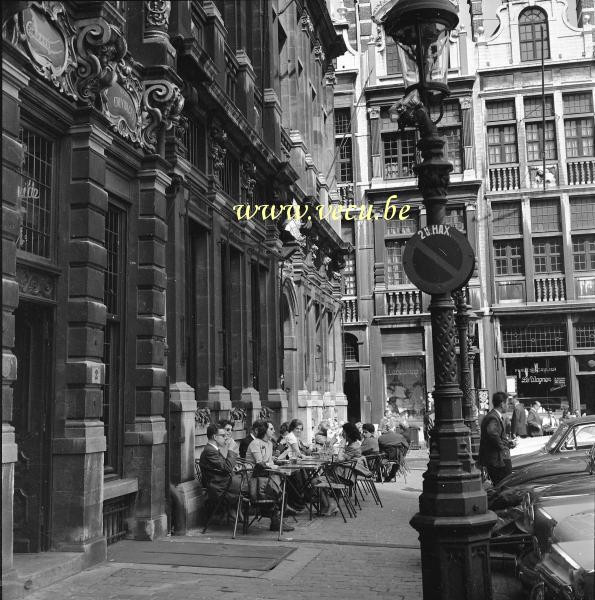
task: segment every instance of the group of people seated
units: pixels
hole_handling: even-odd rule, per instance
[[[383,432],[376,438],[375,426],[370,423],[342,423],[340,427],[326,419],[320,423],[310,445],[302,439],[304,427],[299,418],[283,424],[277,437],[272,421],[258,420],[253,423],[249,434],[238,443],[232,438],[233,422],[226,420],[207,426],[207,443],[200,456],[199,465],[209,497],[213,500],[225,499],[231,518],[236,519],[235,508],[242,489],[242,477],[238,471],[238,458],[242,460],[253,469],[252,480],[256,480],[254,493],[263,495],[274,501],[269,514],[271,530],[293,531],[293,527],[287,523],[281,523],[281,479],[273,472],[277,468],[276,461],[287,459],[298,459],[330,449],[338,462],[356,460],[355,468],[361,475],[370,475],[365,460],[366,455],[384,452],[388,461],[396,461],[384,478],[386,482],[393,479],[399,467],[398,461],[409,449],[409,441],[401,431],[390,427],[390,423],[385,423]],[[288,479],[288,483],[283,514],[296,515],[305,509],[313,486],[305,486],[305,474],[297,469]],[[318,501],[321,515],[331,516],[337,513],[338,507],[334,499],[324,490],[319,490]],[[344,477],[354,477],[353,471],[345,470]]]

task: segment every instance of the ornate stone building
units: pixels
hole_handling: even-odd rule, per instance
[[[595,169],[593,2],[577,2],[577,15],[572,15],[567,1],[503,2],[496,14],[498,22],[491,36],[485,33],[481,3],[473,2],[479,88],[475,121],[484,181],[480,219],[487,225],[482,229],[481,243],[487,250],[480,270],[487,274],[484,283],[492,324],[486,344],[494,360],[486,363],[488,388],[513,391],[526,403],[536,400],[552,410],[579,409],[595,412]]]
[[[171,528],[170,482],[178,530],[196,516],[194,461],[204,440],[205,422],[232,416],[239,436],[252,419],[267,414],[278,424],[289,416],[310,417],[325,406],[343,406],[339,320],[340,274],[345,250],[332,220],[238,219],[235,205],[329,206],[336,200],[326,176],[332,162],[333,126],[332,59],[345,51],[323,0],[299,0],[284,9],[277,0],[244,2],[197,0],[190,2],[3,2],[3,438],[3,594],[8,598],[21,594],[14,566],[18,554],[51,550],[79,552],[82,565],[106,558],[106,545],[124,536],[154,540]]]
[[[372,219],[343,223],[344,239],[352,242],[354,248],[344,272],[345,286],[343,325],[348,413],[354,418],[378,423],[388,402],[421,423],[422,413],[434,384],[429,307],[430,296],[422,293],[408,280],[402,265],[402,253],[406,240],[427,221],[413,168],[417,160],[417,133],[413,128],[400,130],[390,117],[389,108],[404,96],[404,84],[395,44],[375,21],[381,11],[395,2],[336,0],[335,7],[349,51],[338,60],[335,99],[337,162],[337,184],[347,204],[363,205],[375,215]],[[459,26],[451,37],[449,80],[451,95],[445,102],[444,114],[439,126],[447,138],[448,159],[455,165],[450,180],[447,222],[466,234],[475,250],[479,255],[477,210],[482,181],[478,170],[473,98],[476,84],[469,14],[461,9]],[[477,271],[465,291],[468,302],[476,309],[485,304]],[[404,220],[399,220],[400,209],[407,204],[411,207]],[[476,361],[476,384],[480,386],[481,362]],[[387,201],[394,207],[386,210]],[[481,331],[481,320],[475,331]]]

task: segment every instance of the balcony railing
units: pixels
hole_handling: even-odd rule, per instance
[[[535,302],[566,301],[566,293],[565,278],[562,276],[544,277],[536,277],[534,280]]]
[[[354,323],[358,321],[358,306],[356,297],[343,297],[343,301],[342,318],[343,323]]]
[[[496,167],[489,168],[489,187],[490,191],[509,191],[518,190],[520,186],[520,171],[518,165],[508,165],[510,166]]]
[[[420,291],[415,289],[410,290],[403,290],[386,292],[386,300],[387,314],[391,316],[395,316],[419,314],[423,313],[422,300],[422,295]]]
[[[595,158],[586,158],[588,159],[576,160],[568,160],[567,165],[568,185],[586,185],[595,183]]]

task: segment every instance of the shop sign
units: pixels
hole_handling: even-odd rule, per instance
[[[516,377],[518,389],[522,397],[536,397],[567,396],[567,371],[565,359],[556,359],[552,358],[541,362],[533,361],[523,361],[519,365],[519,359],[510,359],[506,362],[509,367],[508,372]]]
[[[111,87],[106,90],[105,98],[106,100],[106,107],[110,114],[117,118],[122,118],[130,130],[135,131],[137,127],[138,118],[139,118],[135,101],[132,97],[120,84],[116,83]]]
[[[30,51],[34,58],[39,63],[49,62],[56,69],[61,69],[64,65],[66,58],[66,43],[61,33],[53,24],[48,21],[44,15],[30,8],[23,11],[23,28],[25,32]]]

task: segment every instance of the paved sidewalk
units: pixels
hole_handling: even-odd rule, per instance
[[[307,514],[300,515],[293,531],[281,542],[276,541],[276,532],[269,532],[267,519],[252,528],[247,536],[240,535],[233,541],[230,527],[219,526],[203,535],[197,530],[182,538],[169,538],[170,543],[199,544],[224,544],[280,545],[292,547],[296,550],[270,571],[246,571],[226,569],[224,564],[215,569],[158,564],[142,564],[135,562],[135,545],[129,542],[131,548],[126,563],[104,563],[26,597],[30,600],[215,600],[311,600],[316,597],[334,600],[418,600],[422,599],[420,551],[416,533],[409,525],[409,520],[417,510],[427,454],[422,449],[408,456],[411,470],[406,479],[398,479],[396,483],[379,484],[379,490],[385,508],[376,507],[370,497],[366,500],[363,511],[345,524],[339,516],[309,520]],[[512,600],[514,596],[505,582],[502,592],[495,594],[495,600]]]

